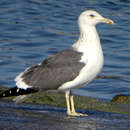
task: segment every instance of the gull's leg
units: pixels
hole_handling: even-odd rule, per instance
[[[70,92],[70,97],[71,109],[71,116],[89,116],[86,114],[78,113],[75,111],[74,102],[73,95],[71,94],[71,90]]]
[[[68,89],[65,93],[66,100],[67,108],[67,115],[70,116],[89,116],[87,114],[77,113],[75,110],[74,104],[73,95],[71,95],[71,91],[69,90]]]
[[[71,112],[74,113],[75,113],[75,109],[74,104],[73,95],[70,96],[71,108]]]
[[[65,92],[66,101],[67,107],[67,115],[71,115],[70,100],[70,91],[69,90]]]

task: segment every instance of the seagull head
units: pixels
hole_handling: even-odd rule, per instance
[[[87,26],[94,26],[99,23],[102,23],[113,24],[115,23],[111,20],[102,16],[97,12],[92,10],[88,10],[83,12],[82,12],[80,16],[79,15],[79,19],[78,22],[79,20],[79,25],[84,27]]]

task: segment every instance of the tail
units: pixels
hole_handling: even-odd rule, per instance
[[[0,98],[6,97],[15,96],[24,95],[34,93],[39,91],[33,88],[29,88],[25,89],[18,88],[16,85],[16,87],[9,89],[5,91],[0,94]]]

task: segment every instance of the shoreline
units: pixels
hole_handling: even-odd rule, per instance
[[[74,95],[75,104],[75,108],[81,110],[92,110],[96,111],[111,112],[125,114],[130,114],[130,96],[120,95],[115,96],[112,100],[111,102],[101,101],[95,98],[84,96],[80,96]],[[23,101],[23,103],[29,103],[34,104],[47,105],[55,107],[61,107],[66,108],[66,106],[65,97],[63,93],[53,92],[37,92],[39,93],[30,94],[28,98]],[[15,97],[7,97],[0,99],[1,100],[6,100],[10,101]],[[0,87],[0,93],[8,88],[1,86]]]

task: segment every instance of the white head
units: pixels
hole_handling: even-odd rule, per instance
[[[93,26],[94,26],[99,23],[103,23],[114,24],[114,22],[112,20],[105,18],[95,11],[91,10],[87,10],[87,11],[82,12],[80,16],[79,17],[79,21],[78,19],[79,25],[80,27]]]

